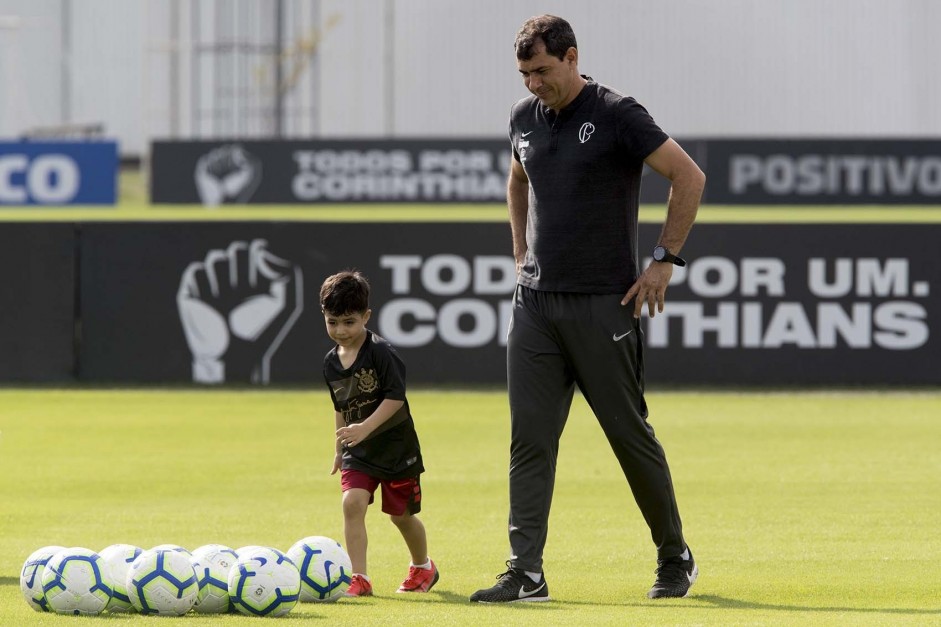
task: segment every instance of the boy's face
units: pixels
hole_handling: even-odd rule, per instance
[[[371,314],[371,309],[364,312],[346,313],[338,315],[324,310],[324,316],[326,328],[329,337],[341,347],[346,348],[355,346],[360,342],[366,331],[366,326]]]

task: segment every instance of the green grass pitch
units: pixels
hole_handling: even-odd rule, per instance
[[[119,177],[118,204],[114,207],[0,207],[0,222],[50,221],[63,222],[82,220],[107,221],[224,221],[228,220],[339,221],[347,222],[372,221],[434,222],[439,221],[507,222],[507,210],[504,204],[401,204],[389,205],[367,204],[313,205],[230,205],[209,209],[195,205],[150,205],[145,177],[136,170],[124,170]],[[941,223],[941,205],[913,206],[766,206],[762,207],[703,205],[696,220],[701,223]],[[644,205],[640,211],[640,222],[663,222],[664,205]]]
[[[508,414],[505,391],[442,391],[422,389],[409,393],[426,459],[423,518],[442,578],[431,594],[410,597],[393,593],[406,571],[409,555],[393,526],[375,505],[368,516],[370,570],[377,596],[328,605],[300,604],[278,625],[880,625],[941,623],[938,557],[941,552],[941,391],[720,393],[659,391],[648,394],[652,421],[670,459],[687,536],[702,568],[690,598],[652,602],[644,596],[653,579],[654,554],[648,533],[598,425],[583,401],[577,397],[562,443],[545,565],[553,602],[504,606],[472,606],[466,596],[493,581],[506,560]],[[87,620],[34,613],[21,598],[17,580],[22,563],[33,550],[50,543],[99,549],[123,541],[146,548],[175,542],[191,549],[207,543],[270,545],[283,550],[305,535],[327,535],[343,541],[338,478],[328,474],[332,460],[333,411],[323,390],[154,390],[0,389],[0,625],[61,625],[102,621],[109,625],[151,624],[156,619],[132,615]],[[238,616],[190,617],[176,619],[188,625],[257,625],[259,619]]]

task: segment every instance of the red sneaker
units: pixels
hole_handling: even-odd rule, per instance
[[[351,578],[350,586],[344,594],[347,597],[373,596],[372,584],[362,575],[358,574],[354,574]]]
[[[426,569],[414,566],[410,566],[408,575],[397,590],[398,593],[419,592],[428,592],[437,582],[439,578],[439,572],[433,561],[429,560],[431,564],[431,569]]]

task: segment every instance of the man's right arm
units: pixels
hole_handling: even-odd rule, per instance
[[[528,208],[529,180],[521,163],[514,157],[510,159],[511,163],[507,186],[507,199],[512,236],[514,258],[516,263],[517,273],[522,265],[527,251],[526,236],[526,229]]]

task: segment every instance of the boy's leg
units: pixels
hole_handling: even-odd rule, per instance
[[[412,564],[417,565],[424,565],[428,562],[427,539],[425,529],[423,523],[416,516],[406,513],[399,516],[394,515],[390,516],[391,521],[395,524],[405,541],[410,553]]]
[[[367,573],[367,550],[368,540],[365,522],[367,508],[373,501],[375,489],[380,485],[379,480],[360,471],[345,468],[341,473],[341,487],[343,491],[343,498],[342,503],[344,518],[344,532],[346,543],[346,549],[350,557],[353,573],[364,575]]]
[[[367,574],[367,552],[368,538],[365,523],[365,516],[370,501],[371,495],[368,491],[360,488],[351,488],[343,492],[344,533],[347,551],[350,557],[353,573]]]
[[[432,588],[439,579],[438,569],[428,555],[426,530],[422,522],[415,514],[421,510],[421,491],[419,477],[402,480],[382,482],[382,510],[389,515],[391,522],[395,524],[405,541],[410,553],[411,563],[407,577],[396,592],[426,592]]]

